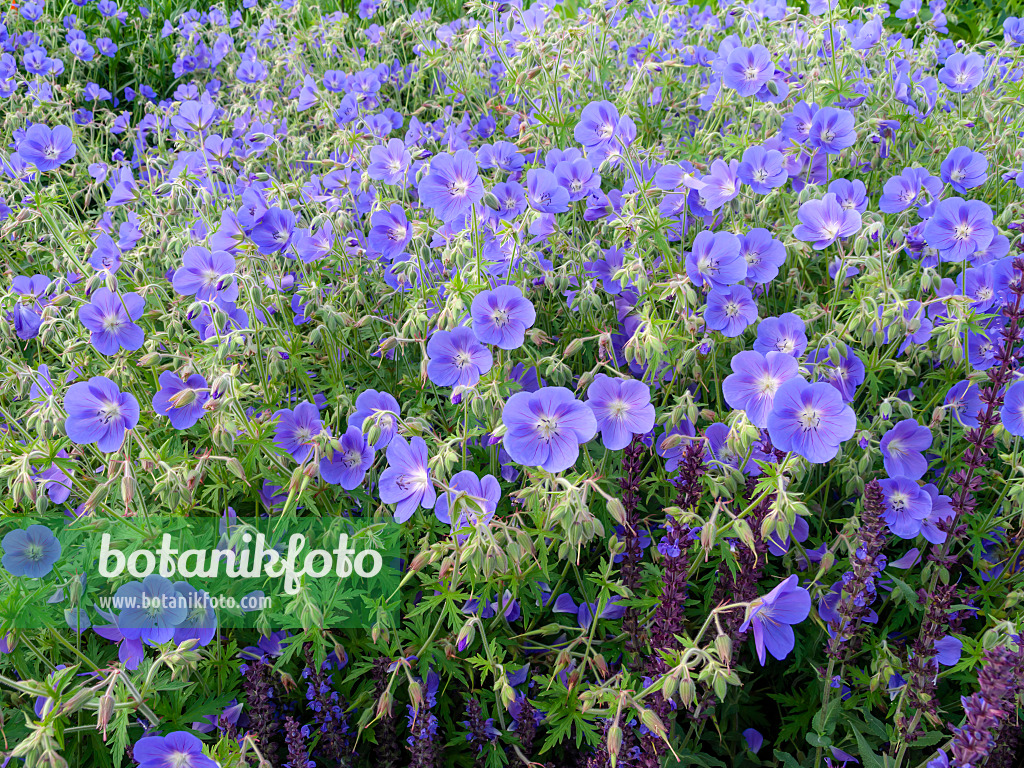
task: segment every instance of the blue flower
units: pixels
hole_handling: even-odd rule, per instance
[[[24,529],[19,529],[9,532],[0,543],[0,548],[3,552],[2,563],[3,567],[14,576],[23,576],[29,578],[41,578],[50,572],[61,556],[61,544],[50,529],[41,525],[31,525]]]

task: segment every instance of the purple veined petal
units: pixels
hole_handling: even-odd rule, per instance
[[[552,610],[561,613],[566,613],[577,614],[579,609],[572,597],[568,593],[563,593],[558,596],[554,602]]]
[[[795,633],[789,624],[776,623],[769,621],[760,622],[763,647],[775,658],[779,660],[785,659],[793,649],[795,645]],[[763,667],[764,663],[763,654],[759,652],[759,658]],[[757,632],[755,627],[755,637]]]
[[[553,473],[563,471],[575,465],[579,455],[579,444],[574,435],[560,432],[552,435],[548,443],[548,455],[541,467],[547,471]]]

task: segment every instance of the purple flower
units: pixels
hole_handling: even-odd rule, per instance
[[[938,73],[938,78],[950,91],[960,94],[968,93],[979,85],[984,77],[985,69],[985,63],[983,57],[977,53],[964,54],[957,51],[948,57],[942,70]]]
[[[940,180],[930,174],[923,168],[916,167],[906,169],[899,175],[889,179],[883,187],[883,193],[879,203],[879,209],[884,213],[899,213],[916,204],[920,205],[922,199],[926,196],[933,201],[938,199],[942,191],[942,184]]]
[[[921,526],[921,534],[929,543],[940,544],[946,542],[947,534],[938,527],[939,522],[952,520],[956,513],[951,504],[951,497],[940,494],[937,487],[933,484],[925,484],[923,489],[931,499],[931,510],[927,519],[923,520]]]
[[[382,254],[387,260],[393,260],[403,252],[411,240],[412,236],[412,230],[404,210],[401,205],[394,202],[387,211],[377,211],[371,215],[371,228],[368,238],[368,242],[371,252]]]
[[[775,66],[767,49],[761,45],[755,45],[750,48],[736,47],[729,54],[722,77],[722,81],[725,86],[737,91],[740,96],[745,97],[754,95],[771,79],[775,72]]]
[[[722,288],[741,282],[747,274],[747,265],[740,253],[740,241],[735,234],[724,232],[713,233],[705,230],[699,233],[694,239],[691,252],[687,255],[685,263],[687,274],[692,282],[699,287]]]
[[[430,359],[427,368],[427,374],[433,383],[440,386],[474,386],[482,375],[492,369],[493,357],[490,351],[477,340],[472,330],[462,325],[450,331],[435,331],[427,343],[427,353]]]
[[[516,286],[502,285],[494,289],[475,295],[471,305],[471,316],[473,320],[473,332],[479,341],[507,350],[516,349],[524,343],[526,330],[534,325],[536,314],[533,305]]]
[[[826,350],[816,350],[808,356],[808,364],[815,365],[818,369],[818,380],[827,382],[839,391],[844,401],[848,403],[852,403],[858,386],[865,381],[866,372],[864,364],[852,350],[848,349],[845,357],[831,346]],[[838,366],[832,363],[833,349],[839,358]]]
[[[1018,381],[1009,387],[1006,393],[1002,408],[1000,412],[1000,419],[1007,432],[1018,437],[1024,436],[1024,381]]]
[[[71,128],[61,125],[52,129],[42,124],[34,124],[28,128],[19,142],[17,151],[23,161],[33,164],[41,172],[54,170],[75,156],[77,149],[73,142]]]
[[[802,223],[793,228],[793,235],[800,240],[813,243],[812,247],[816,250],[822,250],[835,242],[838,238],[853,235],[861,229],[861,215],[856,211],[843,208],[835,194],[827,193],[821,200],[808,200],[799,207],[798,217]]]
[[[724,336],[731,338],[738,336],[757,319],[757,305],[752,296],[750,289],[744,286],[732,286],[723,289],[715,288],[708,294],[704,317],[708,329],[721,331]]]
[[[74,474],[70,468],[66,471],[55,463],[51,463],[49,468],[33,475],[33,479],[42,483],[50,499],[56,504],[63,504],[70,496],[72,488],[72,481],[68,474]],[[66,451],[62,449],[56,453],[58,458],[71,459]]]
[[[174,582],[174,589],[186,611],[186,615],[175,627],[173,641],[178,644],[188,640],[196,640],[199,646],[205,646],[209,644],[215,635],[217,627],[217,619],[213,604],[207,592],[196,589],[184,581]]]
[[[133,745],[132,754],[140,768],[218,768],[218,763],[202,753],[202,742],[192,734],[182,731],[177,731],[164,736],[150,736],[142,738]]]
[[[145,341],[144,332],[134,321],[141,317],[145,307],[145,300],[135,292],[119,296],[105,287],[101,287],[94,293],[90,304],[82,305],[78,313],[80,321],[91,333],[91,343],[101,354],[112,355],[122,348],[131,351],[139,349]]]
[[[952,409],[955,417],[963,425],[970,428],[977,428],[979,424],[979,413],[982,409],[979,387],[969,381],[965,380],[954,385],[948,391],[944,403],[948,407]]]
[[[361,484],[374,458],[374,450],[369,446],[360,426],[350,425],[340,438],[337,446],[333,451],[333,456],[321,458],[319,466],[321,476],[325,482],[335,485],[339,485],[346,490],[352,490]]]
[[[798,377],[785,383],[776,394],[772,413],[768,417],[768,431],[774,445],[781,450],[795,452],[812,463],[825,463],[836,456],[842,443],[852,437],[856,429],[856,416],[852,408],[844,402],[838,391],[827,383],[808,384]]]
[[[965,146],[954,148],[942,163],[940,169],[941,180],[951,185],[959,194],[966,194],[968,189],[972,189],[982,185],[987,179],[988,162],[983,154],[973,152]]]
[[[934,215],[925,223],[924,238],[928,245],[938,250],[941,261],[956,262],[967,260],[976,252],[986,249],[993,239],[992,212],[988,204],[975,200],[966,201],[958,196],[938,202]]]
[[[41,525],[31,525],[24,529],[15,529],[5,535],[0,545],[3,555],[0,561],[5,569],[14,576],[32,578],[41,578],[49,573],[60,558],[62,549],[59,541],[48,527]]]
[[[773,350],[765,355],[755,351],[743,351],[733,357],[731,363],[733,372],[723,381],[723,394],[730,407],[743,410],[754,425],[762,429],[767,427],[776,394],[784,383],[798,376],[799,364],[793,356]]]
[[[786,182],[788,175],[783,165],[783,154],[776,150],[767,150],[761,146],[754,146],[745,150],[740,164],[737,170],[740,180],[749,186],[757,194],[766,195]]]
[[[276,421],[274,444],[279,448],[290,455],[297,463],[302,464],[308,460],[313,450],[313,438],[324,431],[317,406],[307,401],[298,404],[294,410],[282,409],[273,414]]]
[[[588,388],[586,405],[592,410],[605,447],[610,450],[620,450],[628,446],[635,434],[644,435],[653,430],[655,419],[655,408],[651,403],[650,388],[642,382],[634,379],[613,378],[603,374],[598,374]]]
[[[810,126],[807,142],[810,147],[819,149],[826,154],[840,154],[842,150],[853,145],[856,140],[855,122],[853,114],[847,110],[830,107],[826,107],[816,111]]]
[[[296,219],[294,214],[289,210],[273,207],[265,212],[250,234],[251,239],[257,246],[259,253],[263,255],[270,255],[283,250],[289,246],[295,232]]]
[[[711,164],[710,173],[701,180],[705,186],[700,193],[701,199],[708,211],[714,211],[738,196],[741,187],[741,183],[738,175],[739,161],[734,159],[727,164],[722,159],[717,159]]]
[[[498,481],[491,475],[486,475],[481,479],[473,471],[465,470],[454,475],[449,483],[450,490],[439,495],[433,511],[438,520],[451,526],[456,530],[486,523],[493,516],[501,497],[501,490]],[[459,512],[458,519],[452,520],[451,511],[456,508],[456,501],[469,496],[471,502],[463,502],[458,506]]]
[[[601,147],[613,141],[620,122],[620,117],[614,105],[606,101],[599,101],[588,104],[580,114],[580,119],[574,129],[574,137],[579,144],[589,150]]]
[[[804,321],[793,313],[785,313],[777,317],[764,318],[757,327],[757,338],[753,345],[754,351],[766,355],[771,351],[783,352],[797,358],[802,356],[807,347],[806,327]]]
[[[168,642],[174,636],[174,627],[186,619],[187,609],[178,598],[174,586],[168,579],[156,574],[152,574],[139,581],[130,582],[120,586],[114,596],[118,606],[123,606],[117,618],[117,627],[125,639],[146,641],[156,644]]]
[[[225,287],[226,277],[234,273],[235,267],[235,259],[229,252],[222,250],[210,251],[202,246],[193,246],[186,250],[182,258],[183,264],[173,275],[172,284],[176,292],[183,295],[194,295],[198,301],[211,301],[219,297],[227,301],[235,301],[238,296],[238,285],[233,282]]]
[[[885,500],[885,510],[882,517],[894,534],[904,539],[912,539],[921,533],[923,521],[929,517],[932,507],[932,497],[913,480],[903,477],[879,480]]]
[[[96,443],[99,450],[105,453],[116,451],[122,446],[126,432],[137,425],[140,412],[138,401],[129,393],[122,393],[114,382],[105,377],[97,376],[86,382],[79,382],[69,387],[64,399],[64,408],[68,415],[65,424],[65,430],[69,439],[77,445]]]
[[[372,448],[378,450],[387,446],[396,434],[397,420],[401,413],[401,409],[396,399],[388,393],[370,389],[366,389],[356,399],[356,410],[348,417],[348,427],[354,426],[362,430],[367,419],[372,418],[374,424],[379,431],[379,436],[373,441]],[[367,434],[373,431],[371,427]]]
[[[411,154],[402,139],[389,139],[386,146],[374,146],[369,151],[369,164],[366,172],[371,179],[378,180],[390,185],[404,185],[407,173],[412,161]]]
[[[760,732],[753,728],[743,730],[742,735],[749,749],[756,754],[762,746],[764,741],[764,737]]]
[[[862,214],[866,211],[868,203],[866,186],[859,180],[836,179],[829,184],[827,191],[836,195],[841,207],[847,210],[854,210]]]
[[[804,621],[810,613],[811,601],[809,592],[798,585],[798,578],[795,574],[790,576],[766,595],[751,602],[746,618],[739,631],[744,633],[752,626],[755,643],[760,663],[764,665],[766,657],[766,651],[779,660],[785,659],[795,646],[795,635],[791,626]]]
[[[922,453],[931,446],[932,436],[929,428],[919,425],[915,419],[907,419],[899,422],[882,438],[880,444],[885,470],[892,477],[901,476],[914,480],[920,479],[926,473],[928,463]]]
[[[512,460],[522,465],[539,467],[554,474],[573,466],[578,458],[580,444],[588,442],[597,433],[597,422],[593,412],[587,405],[575,399],[571,390],[559,387],[543,387],[535,392],[518,392],[509,398],[503,410],[502,419],[507,431],[503,439],[504,448]]]
[[[779,273],[779,269],[786,260],[786,250],[784,245],[772,236],[768,230],[763,228],[754,228],[744,235],[740,236],[740,256],[746,263],[746,280],[756,284],[766,284],[775,279]]]
[[[425,441],[419,437],[413,437],[411,443],[401,436],[395,436],[388,446],[387,455],[388,466],[381,474],[379,481],[379,494],[382,501],[387,504],[397,504],[394,514],[395,522],[403,523],[409,519],[418,507],[432,510],[436,501],[436,492],[433,485],[428,464],[428,453]]]
[[[22,275],[15,276],[12,280],[12,291],[19,296],[10,315],[17,335],[21,340],[29,340],[37,336],[42,323],[41,312],[44,306],[43,297],[51,287],[51,279],[44,275],[38,274],[30,278]]]
[[[534,210],[553,214],[568,211],[570,199],[568,191],[558,183],[557,179],[553,173],[543,168],[527,170],[527,191],[529,203]]]
[[[421,202],[432,211],[444,223],[453,223],[470,212],[474,204],[478,203],[484,196],[484,186],[477,170],[477,163],[475,157],[471,151],[463,149],[456,152],[454,157],[446,153],[439,154],[430,161],[430,170],[419,183],[418,190]]]
[[[560,594],[554,599],[552,610],[558,613],[568,613],[576,616],[578,626],[584,629],[589,628],[594,620],[599,603],[595,602],[577,604],[569,594]],[[605,620],[618,620],[625,614],[625,607],[617,604],[619,599],[616,595],[608,600],[598,618]]]
[[[159,378],[160,390],[153,395],[152,404],[156,412],[169,418],[172,426],[178,430],[188,429],[196,424],[204,414],[204,407],[210,396],[207,382],[201,374],[191,374],[185,381],[172,371],[164,371]]]

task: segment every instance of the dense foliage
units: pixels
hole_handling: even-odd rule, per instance
[[[105,0],[43,5],[15,2],[0,24],[0,163],[0,473],[6,485],[0,576],[0,697],[5,765],[102,767],[551,765],[1011,766],[1019,757],[1024,660],[1019,604],[1024,586],[1024,382],[1019,381],[1024,313],[1023,20],[1009,16],[994,39],[972,48],[949,33],[960,21],[944,0],[846,8],[818,0],[801,10],[766,0],[704,8],[663,3],[473,3],[453,22],[363,1],[353,18],[289,0],[163,17]],[[277,524],[351,517],[401,538],[399,613],[382,607],[359,628],[335,624],[320,592],[307,580],[286,610],[244,628],[214,610],[110,613],[93,600],[92,548],[69,562],[52,526],[128,545],[206,519],[228,535],[245,518]],[[122,576],[113,586],[134,596],[203,595],[208,583]],[[29,608],[42,595],[64,621]]]

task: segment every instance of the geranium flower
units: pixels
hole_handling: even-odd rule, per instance
[[[940,174],[942,181],[949,183],[959,194],[966,194],[967,190],[975,188],[985,183],[987,176],[988,161],[983,154],[974,152],[963,146],[952,149],[940,166]]]
[[[767,49],[761,45],[755,45],[749,48],[741,47],[735,48],[729,53],[724,71],[722,75],[722,81],[725,86],[734,90],[742,97],[752,96],[757,93],[771,78],[775,71],[775,66]]]
[[[747,265],[740,253],[740,242],[736,235],[728,232],[713,233],[705,230],[699,233],[694,239],[691,252],[687,255],[685,263],[687,274],[692,282],[699,287],[722,288],[741,282],[747,274]]]
[[[69,127],[61,125],[52,129],[42,124],[34,124],[27,129],[18,144],[17,150],[22,160],[33,165],[41,172],[51,171],[75,157],[77,149],[73,141],[72,131]]]
[[[794,237],[805,242],[811,242],[814,250],[822,250],[835,242],[838,238],[851,236],[860,230],[862,221],[860,214],[856,211],[843,208],[835,193],[826,193],[821,200],[808,200],[800,206],[797,215],[801,222],[793,230]]]
[[[371,229],[369,233],[368,240],[371,252],[380,254],[389,260],[393,260],[405,250],[412,238],[412,230],[404,210],[401,205],[395,203],[386,211],[376,211],[371,217]]]
[[[352,490],[362,483],[368,469],[373,464],[374,450],[369,446],[360,426],[350,425],[340,438],[332,456],[321,458],[319,466],[321,476],[325,482],[335,485],[339,485],[346,490]]]
[[[1003,427],[1011,434],[1019,437],[1024,436],[1024,381],[1018,381],[1010,386],[1005,395],[1003,405],[1000,411],[1000,417]]]
[[[812,463],[824,463],[836,457],[841,444],[852,437],[856,429],[856,416],[852,408],[844,402],[836,389],[825,383],[808,384],[799,377],[788,381],[777,391],[772,412],[769,416],[767,426],[773,445],[783,451],[793,451]]]
[[[103,355],[114,355],[122,348],[132,352],[139,349],[145,341],[144,331],[134,322],[140,318],[145,308],[145,300],[138,294],[133,292],[119,296],[105,287],[101,287],[94,293],[90,304],[81,305],[78,315],[81,322],[91,333],[91,344]]]
[[[752,627],[759,660],[763,667],[766,657],[766,651],[779,660],[785,659],[795,646],[795,636],[792,626],[805,620],[810,613],[811,601],[809,592],[798,585],[798,576],[794,574],[790,576],[767,594],[753,601],[748,608],[746,618],[739,631],[745,632]]]
[[[358,396],[355,403],[356,409],[348,418],[348,427],[358,427],[361,431],[367,419],[372,417],[377,431],[377,436],[372,442],[372,449],[379,450],[387,446],[396,434],[397,420],[401,413],[401,407],[393,396],[385,392],[379,392],[374,389],[366,389]],[[372,436],[375,430],[371,429],[368,434]]]
[[[968,93],[979,85],[984,77],[985,69],[985,62],[982,56],[977,53],[964,54],[957,51],[948,57],[938,75],[938,79],[952,92],[960,94]]]
[[[474,204],[482,200],[485,192],[483,182],[478,174],[475,156],[468,150],[458,150],[454,156],[445,153],[439,154],[430,161],[430,170],[419,183],[418,191],[421,202],[432,211],[443,223],[451,223],[470,213]]]
[[[182,257],[182,266],[175,271],[172,280],[172,284],[176,292],[182,295],[195,296],[198,301],[212,301],[219,297],[226,301],[237,301],[239,291],[237,283],[233,282],[228,285],[227,277],[235,272],[235,258],[226,250],[211,251],[201,246],[194,246],[187,249]]]
[[[764,355],[756,351],[743,351],[733,357],[731,363],[733,373],[726,377],[723,383],[723,394],[730,407],[743,410],[754,425],[760,428],[766,428],[776,394],[783,384],[799,375],[799,364],[793,356],[777,351],[771,351]]]
[[[401,436],[396,436],[389,444],[387,450],[388,467],[381,474],[379,481],[379,496],[384,503],[397,505],[394,514],[395,521],[402,524],[409,519],[417,508],[433,509],[437,497],[431,478],[428,462],[428,454],[425,441],[419,437],[413,437],[411,443]]]
[[[177,731],[164,736],[148,736],[140,739],[132,746],[132,753],[140,768],[218,768],[218,763],[202,753],[202,742],[192,734],[182,731]]]
[[[828,155],[840,154],[842,150],[853,145],[856,141],[855,120],[853,114],[847,110],[830,107],[826,107],[819,110],[814,114],[809,131],[807,141],[808,146],[818,149]]]
[[[752,296],[750,289],[739,284],[722,289],[714,287],[708,295],[704,316],[705,323],[708,329],[721,331],[724,336],[731,338],[738,336],[757,319],[757,305]]]
[[[274,443],[283,451],[289,454],[297,463],[302,464],[308,460],[313,450],[313,438],[324,431],[317,407],[308,401],[298,404],[294,410],[284,409],[278,410],[274,415],[276,423]]]
[[[265,255],[270,255],[283,250],[291,243],[295,230],[296,219],[294,214],[289,210],[273,207],[266,211],[252,230],[250,234],[251,239],[255,243],[260,254]]]
[[[807,347],[806,327],[804,321],[793,313],[786,312],[778,317],[771,317],[763,319],[757,326],[757,338],[753,345],[754,351],[766,355],[771,351],[783,352],[797,358],[802,356]]]
[[[173,427],[178,430],[188,429],[196,424],[205,413],[204,407],[210,396],[208,389],[209,385],[201,374],[191,374],[185,381],[172,371],[163,371],[158,380],[160,388],[154,395],[152,401],[153,408],[157,413],[168,417]]]
[[[527,171],[527,187],[528,201],[533,209],[545,213],[560,213],[568,210],[570,199],[569,192],[559,184],[554,174],[542,168],[535,168]]]
[[[594,413],[597,429],[601,432],[603,445],[610,450],[620,450],[629,445],[634,435],[645,435],[654,427],[655,409],[651,401],[650,388],[642,382],[634,379],[613,378],[599,373],[588,387],[586,403]]]
[[[761,228],[755,228],[740,237],[740,256],[746,263],[746,280],[751,283],[760,285],[769,283],[778,276],[780,268],[786,260],[786,248],[779,240],[775,239],[767,229]]]
[[[773,190],[784,185],[788,178],[788,174],[783,166],[783,154],[777,150],[766,150],[763,146],[757,145],[745,150],[737,170],[738,175],[741,181],[751,187],[754,192],[761,195],[767,195]]]
[[[486,523],[493,515],[501,498],[501,490],[498,481],[491,475],[485,475],[482,479],[468,469],[454,475],[448,485],[451,490],[445,492],[438,496],[433,512],[440,522],[451,525],[455,530]],[[472,503],[461,504],[459,517],[454,521],[451,516],[451,511],[455,506],[456,500],[464,496],[471,497]]]
[[[477,383],[482,375],[490,370],[493,364],[493,357],[490,351],[477,340],[472,330],[462,325],[450,331],[435,331],[427,343],[427,353],[430,358],[427,367],[427,374],[433,383],[440,386],[471,386]]]
[[[134,428],[138,423],[140,411],[138,403],[134,396],[126,392],[122,393],[114,382],[105,377],[97,376],[88,381],[73,384],[64,396],[64,408],[68,415],[65,424],[65,431],[72,442],[81,445],[96,443],[99,450],[106,453],[118,450],[122,445],[126,432]]]
[[[0,545],[3,555],[0,561],[5,569],[14,576],[32,578],[41,578],[49,573],[60,558],[62,549],[60,543],[50,528],[42,525],[31,525],[24,529],[15,529],[5,535]]]
[[[932,508],[931,496],[913,480],[903,477],[895,477],[879,481],[886,504],[885,510],[881,516],[895,535],[905,539],[912,539],[921,533],[922,524],[930,515]]]
[[[534,325],[536,313],[532,302],[525,298],[517,287],[510,285],[501,285],[494,289],[475,295],[471,305],[471,316],[473,320],[473,332],[478,340],[505,350],[517,349],[524,343],[526,330]]]
[[[982,409],[979,386],[969,381],[965,380],[952,386],[947,393],[944,403],[947,407],[951,408],[956,419],[963,425],[970,428],[977,428],[979,424],[979,413]]]
[[[938,250],[941,261],[956,262],[967,260],[976,252],[987,248],[993,238],[991,207],[980,201],[954,197],[939,202],[933,215],[927,222],[924,229],[924,237],[927,244]]]
[[[880,441],[880,446],[883,457],[885,470],[890,476],[902,476],[914,480],[920,479],[926,473],[928,463],[922,453],[931,446],[932,440],[931,431],[913,419],[906,419],[897,423]]]
[[[123,606],[117,618],[117,627],[126,639],[136,639],[155,644],[165,643],[172,639],[175,627],[186,618],[187,609],[182,601],[178,599],[174,586],[168,579],[156,574],[152,574],[139,581],[129,582],[118,588],[114,598],[119,606]]]
[[[502,420],[507,430],[503,440],[504,448],[512,460],[525,466],[536,466],[553,473],[562,471],[574,465],[579,456],[579,446],[593,438],[597,431],[597,422],[592,410],[574,397],[570,390],[559,387],[543,387],[535,392],[518,392],[509,398],[503,410]]]

